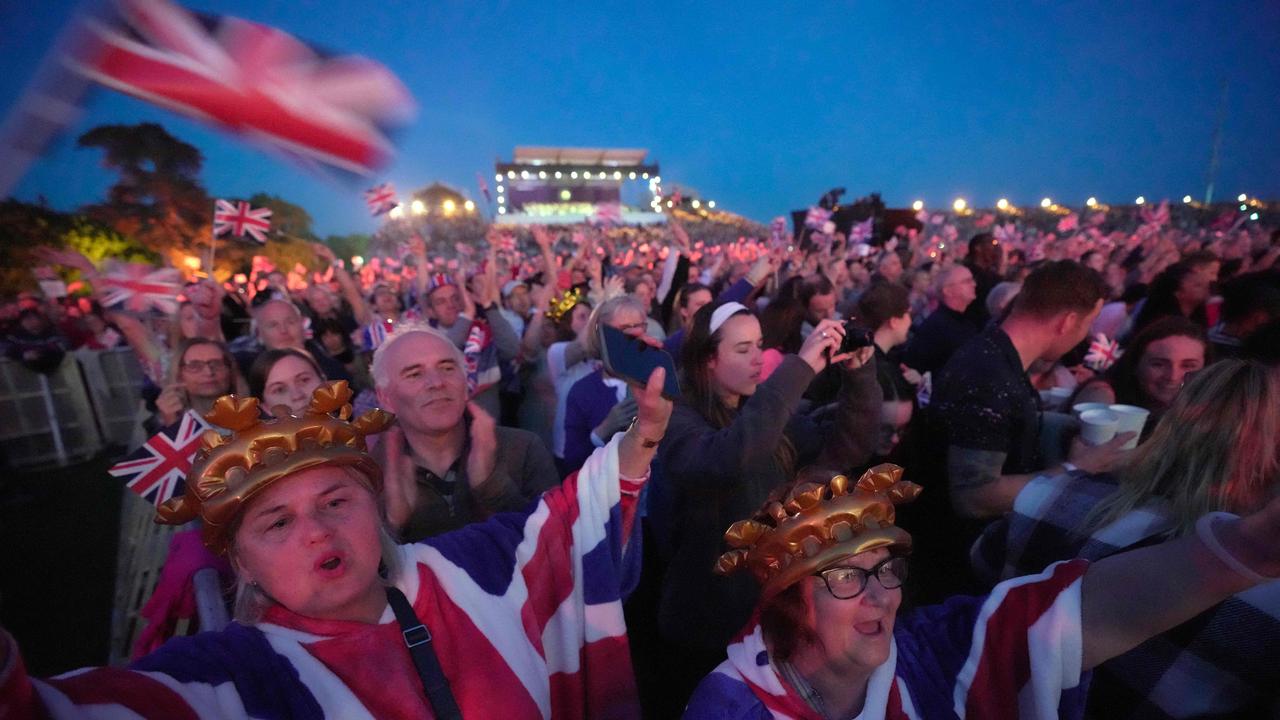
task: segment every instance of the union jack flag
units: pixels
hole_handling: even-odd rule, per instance
[[[865,243],[872,237],[873,233],[874,215],[861,222],[856,224],[851,228],[848,239],[850,243]]]
[[[115,0],[115,18],[86,18],[67,65],[87,78],[124,93],[270,145],[302,160],[365,175],[391,158],[391,145],[384,133],[386,124],[407,121],[414,111],[414,102],[398,78],[382,65],[357,56],[326,57],[307,44],[278,29],[232,17],[195,14],[167,0]]]
[[[103,293],[102,304],[107,307],[122,305],[129,311],[140,312],[153,307],[168,314],[175,313],[178,307],[177,297],[180,287],[181,275],[178,270],[171,268],[158,269],[144,264],[113,262],[97,281]]]
[[[226,200],[218,199],[215,204],[214,223],[213,229],[215,238],[229,234],[235,237],[241,237],[247,234],[260,244],[266,244],[266,232],[270,230],[270,218],[273,212],[268,208],[252,208],[246,201],[239,201],[234,204]]]
[[[1119,359],[1123,352],[1118,342],[1110,339],[1105,334],[1099,333],[1091,342],[1087,353],[1084,358],[1086,366],[1097,371],[1104,371],[1110,368]]]
[[[211,427],[196,413],[189,409],[178,422],[163,429],[123,460],[110,468],[107,472],[114,477],[128,478],[126,487],[157,506],[171,498],[190,470],[195,454],[199,448],[202,433]]]
[[[397,203],[395,190],[392,184],[388,182],[373,187],[365,192],[365,199],[372,215],[376,216],[387,213],[396,207]]]
[[[805,223],[806,227],[816,229],[821,229],[830,219],[832,211],[816,206],[811,206],[806,214]]]

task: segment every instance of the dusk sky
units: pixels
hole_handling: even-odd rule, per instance
[[[114,176],[100,167],[100,151],[75,149],[75,137],[97,124],[155,121],[204,152],[203,183],[215,197],[275,193],[308,209],[321,235],[373,231],[360,191],[388,179],[403,193],[439,179],[478,199],[477,170],[492,183],[493,163],[521,145],[647,148],[667,182],[692,188],[721,207],[760,220],[811,204],[829,187],[846,186],[853,197],[878,190],[890,206],[905,206],[918,197],[937,207],[960,195],[985,208],[1001,197],[1029,205],[1045,196],[1075,206],[1091,195],[1115,203],[1203,194],[1221,82],[1230,84],[1216,196],[1280,198],[1280,2],[1100,2],[971,4],[733,2],[722,4],[411,2],[238,0],[189,3],[196,9],[264,22],[335,51],[366,55],[387,65],[404,81],[421,107],[415,121],[399,133],[397,160],[374,179],[347,185],[312,175],[249,144],[109,90],[90,94],[84,114],[27,175],[14,194],[25,201],[43,195],[55,207],[66,210],[100,199]],[[75,6],[61,0],[0,0],[4,63],[0,96],[7,113]]]

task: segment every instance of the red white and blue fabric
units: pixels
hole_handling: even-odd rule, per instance
[[[816,206],[811,206],[807,212],[805,220],[805,226],[812,229],[821,229],[830,219],[832,211]]]
[[[942,605],[923,608],[897,618],[889,660],[871,674],[861,720],[917,720],[939,718],[992,719],[1081,718],[1087,677],[1082,674],[1081,584],[1088,562],[1077,560],[1055,565],[1038,574],[1001,583],[986,597],[953,597]],[[759,625],[754,622],[728,649],[728,659],[699,684],[686,710],[684,720],[823,720],[779,674],[769,658]]]
[[[771,240],[772,247],[780,247],[785,244],[786,236],[786,220],[782,217],[775,217],[771,222],[770,226]]]
[[[1091,342],[1083,361],[1087,367],[1097,371],[1104,371],[1110,368],[1120,357],[1123,353],[1119,342],[1108,338],[1105,334],[1099,333]]]
[[[267,239],[266,234],[270,229],[272,212],[269,208],[252,208],[248,202],[242,201],[232,202],[217,198],[215,205],[213,232],[216,238],[227,235],[239,238],[248,235],[260,244],[265,244]]]
[[[388,182],[380,184],[366,191],[364,195],[372,216],[378,216],[389,212],[397,206],[396,193],[393,184]]]
[[[1175,720],[1183,718],[1274,718],[1277,707],[1276,687],[1280,686],[1280,581],[1270,581],[1233,596],[1174,629],[1153,637],[1126,653],[1107,661],[1093,671],[1089,694],[1090,715],[1118,720]],[[970,556],[980,577],[990,582],[1031,572],[1061,559],[1079,557],[1091,561],[1169,540],[1177,526],[1167,500],[1153,499],[1086,537],[1080,533],[1093,509],[1119,490],[1118,481],[1110,475],[1079,472],[1035,478],[1018,493],[1012,512],[989,526],[974,545]]]
[[[859,243],[865,243],[872,237],[873,233],[874,215],[863,221],[852,226],[848,239],[850,244]]]
[[[364,175],[387,162],[393,151],[385,134],[388,124],[406,122],[414,113],[414,101],[397,77],[383,66],[359,56],[330,56],[278,29],[233,17],[196,14],[166,0],[115,0],[116,18],[87,18],[67,64],[94,82],[258,141],[305,161]]]
[[[172,497],[189,472],[203,432],[211,427],[194,410],[188,410],[179,421],[163,429],[146,441],[143,445],[121,461],[109,468],[108,473],[116,478],[127,478],[126,487],[140,496],[158,506]]]
[[[492,202],[492,198],[489,187],[483,176],[478,171],[476,174],[479,188],[481,191],[487,202]]]
[[[428,280],[426,293],[429,295],[439,288],[446,286],[454,286],[457,284],[452,275],[445,273],[434,273],[429,276]]]
[[[621,600],[622,591],[638,578],[640,539],[635,520],[642,480],[620,478],[616,440],[593,455],[582,469],[520,513],[506,513],[400,550],[402,569],[394,580],[432,634],[435,650],[464,718],[640,718]],[[377,624],[309,619],[275,606],[254,626],[232,623],[228,629],[175,640],[128,668],[105,668],[74,672],[44,681],[27,677],[12,639],[0,632],[0,641],[9,645],[10,666],[0,669],[0,696],[15,717],[137,717],[176,720],[217,717],[425,720],[433,715],[390,608]]]
[[[499,382],[501,378],[501,368],[498,362],[497,349],[493,341],[492,331],[487,321],[478,318],[472,321],[462,348],[466,369],[468,393],[473,397]]]
[[[126,263],[112,261],[96,281],[103,292],[102,304],[107,307],[120,307],[135,312],[142,312],[154,307],[167,315],[176,313],[178,306],[177,297],[182,286],[181,272],[173,268],[156,268],[147,264]]]

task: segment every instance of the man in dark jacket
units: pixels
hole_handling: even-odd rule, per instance
[[[970,270],[964,266],[954,266],[941,272],[936,279],[934,289],[940,305],[920,326],[905,348],[902,358],[905,364],[921,373],[939,371],[947,362],[953,353],[979,332],[980,326],[975,325],[966,315],[966,309],[975,303],[977,282]]]

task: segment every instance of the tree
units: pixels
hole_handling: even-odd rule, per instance
[[[8,200],[0,203],[0,296],[36,288],[36,281],[30,270],[42,263],[32,252],[38,247],[66,248],[78,251],[97,264],[108,258],[154,264],[160,257],[131,238],[86,217],[58,212],[42,206]],[[65,281],[79,280],[79,271],[68,268],[54,268]]]
[[[271,224],[272,234],[285,235],[311,242],[318,241],[318,237],[314,234],[312,227],[312,219],[308,212],[302,207],[287,201],[275,195],[260,192],[255,194],[248,199],[249,204],[254,207],[266,207],[272,209]]]
[[[209,243],[212,208],[212,200],[199,180],[203,159],[198,149],[172,136],[160,124],[144,123],[137,125],[106,125],[95,127],[79,137],[78,146],[86,148],[100,148],[104,153],[103,161],[106,166],[119,172],[119,180],[109,189],[107,202],[83,208],[89,216],[140,242],[154,252],[171,255],[178,250],[201,252]]]
[[[350,234],[338,236],[328,236],[324,241],[334,252],[336,256],[350,263],[352,256],[367,256],[371,241],[371,237],[366,234]]]

